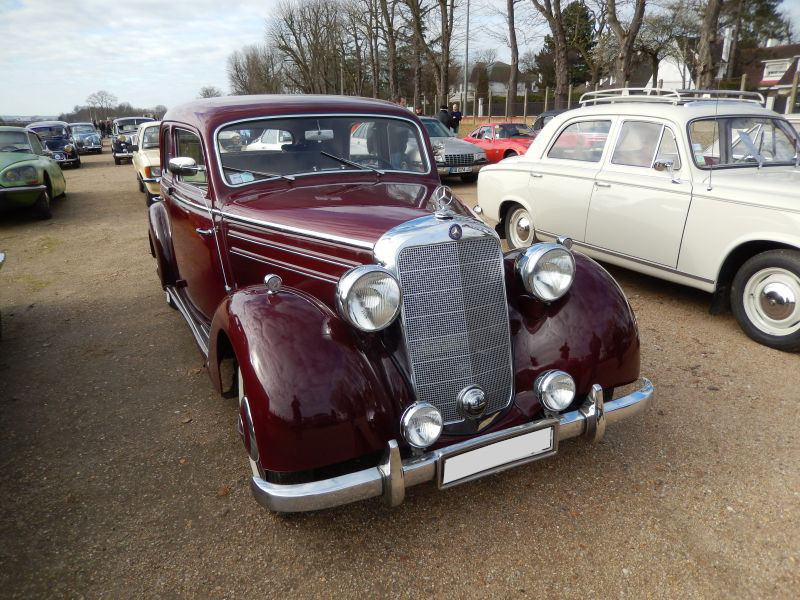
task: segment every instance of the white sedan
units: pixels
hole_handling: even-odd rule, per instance
[[[584,253],[607,262],[714,293],[714,312],[730,306],[743,330],[756,341],[786,351],[800,351],[800,143],[798,134],[785,118],[760,106],[759,102],[726,97],[724,93],[646,92],[631,90],[614,90],[584,95],[584,107],[558,115],[546,125],[526,154],[483,168],[478,181],[478,203],[486,218],[499,222],[498,231],[513,248],[569,236]]]

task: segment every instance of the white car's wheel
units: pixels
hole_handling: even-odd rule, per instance
[[[237,383],[240,412],[241,415],[246,395],[241,369],[237,366]],[[255,443],[254,434],[252,430],[252,422],[246,423],[243,419],[242,424],[243,436],[251,436],[250,441],[251,445]],[[252,457],[252,451],[251,454],[248,458],[253,475],[257,477],[260,477],[256,461]],[[247,410],[249,414],[249,406]]]
[[[511,210],[506,220],[506,238],[510,248],[521,248],[530,246],[534,240],[534,231],[532,219],[529,212],[522,206],[516,205]]]
[[[738,322],[747,335],[760,343],[785,351],[800,351],[800,252],[789,250],[772,250],[757,255],[748,260],[737,272],[731,290],[731,305]]]

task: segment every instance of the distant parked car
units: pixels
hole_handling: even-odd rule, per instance
[[[66,182],[60,167],[46,152],[40,139],[32,131],[19,127],[1,126],[0,131],[0,208],[18,208],[31,207],[40,219],[47,219],[51,217],[50,203],[52,198],[65,194]]]
[[[524,154],[534,139],[531,129],[527,125],[519,123],[498,123],[478,127],[464,139],[469,142],[478,146],[484,151],[489,162],[495,163],[505,158]]]
[[[63,121],[44,121],[30,124],[27,128],[39,136],[46,152],[62,167],[70,166],[77,168],[81,167],[81,162],[76,143],[73,137],[69,124]]]
[[[462,140],[454,133],[448,129],[436,118],[422,117],[420,119],[426,130],[433,146],[438,172],[441,178],[457,176],[463,181],[469,183],[477,181],[478,173],[482,167],[488,163],[486,154],[482,149]]]
[[[102,151],[102,145],[100,135],[92,123],[86,122],[79,123],[69,123],[79,154],[93,153],[100,154]]]
[[[570,109],[553,109],[542,112],[535,121],[532,127],[532,133],[534,137],[541,131],[546,124],[556,116],[565,112]]]
[[[587,93],[582,100],[585,106],[555,117],[541,132],[525,155],[482,169],[478,184],[478,201],[487,218],[500,223],[498,231],[506,237],[510,247],[518,248],[568,235],[585,255],[715,294],[711,307],[717,312],[730,306],[745,334],[761,343],[784,351],[800,351],[800,179],[798,134],[784,117],[763,107],[761,94],[721,91],[624,89]]]
[[[120,165],[123,160],[133,161],[133,147],[135,134],[139,126],[143,123],[155,121],[154,119],[146,117],[127,117],[114,119],[112,124],[111,145],[111,151],[116,165]]]
[[[140,125],[135,137],[133,148],[134,152],[132,161],[136,171],[139,190],[145,194],[147,207],[151,204],[154,197],[160,195],[161,164],[160,166],[159,133],[160,121],[151,121]]]

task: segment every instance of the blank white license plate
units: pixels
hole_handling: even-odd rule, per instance
[[[551,451],[554,447],[554,427],[549,427],[510,438],[473,450],[444,459],[442,485],[447,485],[480,473],[511,463]]]
[[[453,174],[464,173],[468,173],[472,171],[472,167],[451,167],[450,169],[450,173]]]

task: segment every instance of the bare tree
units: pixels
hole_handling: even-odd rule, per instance
[[[113,94],[105,90],[100,90],[89,95],[86,100],[89,105],[97,108],[103,111],[105,117],[108,118],[110,108],[117,103],[117,97]]]
[[[396,4],[396,0],[379,0],[382,18],[381,23],[387,50],[388,84],[389,99],[393,101],[397,101],[399,94],[398,87],[396,34],[394,25]]]
[[[238,95],[273,93],[284,91],[283,78],[279,60],[271,49],[265,46],[255,46],[251,45],[233,53],[228,57],[228,77],[232,93]]]
[[[568,69],[567,42],[562,17],[561,0],[531,0],[533,5],[547,21],[550,28],[554,46],[555,68],[555,108],[565,107],[567,98],[568,84]]]
[[[618,18],[616,0],[608,0],[608,23],[618,42],[619,50],[615,63],[614,74],[618,86],[624,86],[630,78],[631,61],[634,45],[641,27],[644,15],[646,0],[635,0],[634,10],[627,31]]]
[[[405,0],[410,14],[409,19],[410,25],[417,36],[424,55],[428,58],[429,63],[435,68],[437,93],[442,103],[446,103],[449,85],[450,59],[450,50],[453,31],[455,0],[434,0],[438,11],[438,37],[430,41],[426,40],[424,33],[425,19],[428,13],[433,11],[434,6],[428,5],[426,0]]]
[[[517,40],[515,14],[515,6],[523,0],[506,0],[506,19],[508,30],[508,43],[510,50],[510,65],[507,96],[506,101],[506,112],[508,117],[515,117],[515,112],[514,107],[516,99],[519,75],[519,49]]]
[[[219,97],[223,96],[223,92],[218,88],[214,86],[202,86],[199,92],[199,98],[208,98]]]
[[[678,0],[667,7],[667,11],[645,15],[635,49],[649,58],[652,74],[653,87],[657,87],[660,62],[667,56],[677,54],[676,41],[689,33],[691,13],[687,4],[684,0]]]
[[[697,84],[699,89],[707,89],[711,87],[713,79],[713,71],[714,63],[712,53],[712,47],[717,38],[718,31],[719,17],[722,6],[722,0],[708,0],[705,10],[698,48]]]

